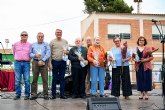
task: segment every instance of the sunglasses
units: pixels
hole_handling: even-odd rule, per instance
[[[21,36],[29,36],[26,34],[21,34]]]

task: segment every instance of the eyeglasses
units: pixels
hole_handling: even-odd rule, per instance
[[[118,41],[114,41],[115,43],[120,42],[120,40],[116,40]]]
[[[78,41],[74,41],[77,42],[82,42],[80,40],[76,40]]]
[[[39,38],[43,38],[45,36],[38,36]]]
[[[21,36],[29,36],[26,34],[21,34]]]

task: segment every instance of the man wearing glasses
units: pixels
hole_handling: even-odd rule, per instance
[[[31,96],[30,100],[33,100],[37,98],[37,83],[40,72],[41,74],[43,84],[43,88],[44,98],[46,100],[50,99],[48,97],[48,60],[50,56],[51,53],[50,48],[48,43],[44,42],[44,34],[41,32],[40,31],[37,35],[37,42],[33,43],[30,50],[30,56],[33,60],[32,64],[33,80],[31,86],[31,92],[32,96]]]
[[[24,100],[28,100],[30,95],[30,59],[31,61],[30,56],[30,51],[31,45],[28,41],[27,43],[28,35],[29,34],[25,31],[23,31],[20,36],[21,38],[21,40],[13,44],[12,47],[13,55],[15,60],[14,64],[15,74],[15,88],[16,94],[14,98],[14,100],[16,100],[20,99],[21,94],[21,90],[22,76],[23,75],[24,82],[25,84],[25,96]]]

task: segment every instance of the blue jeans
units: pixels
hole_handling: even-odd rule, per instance
[[[91,84],[91,93],[92,95],[96,95],[96,93],[97,89],[96,91],[97,85],[97,79],[99,79],[99,83],[100,95],[104,95],[104,83],[105,75],[105,71],[103,67],[100,67],[90,66],[90,70]]]
[[[64,95],[65,80],[64,79],[66,67],[66,61],[58,61],[52,60],[52,64],[53,68],[52,73],[53,73],[52,88],[52,96],[55,96],[56,94],[56,88],[57,80],[59,80],[60,84],[60,95]]]
[[[22,76],[23,74],[23,77],[25,85],[25,96],[30,96],[30,62],[20,62],[16,61],[14,64],[15,70],[15,86],[16,96],[21,96],[21,88]]]

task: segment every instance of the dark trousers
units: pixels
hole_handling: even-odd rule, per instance
[[[87,72],[85,81],[85,85],[86,89],[85,87],[85,92],[88,96],[90,93],[90,68],[87,68]]]
[[[58,61],[52,60],[52,64],[53,68],[52,73],[53,73],[52,88],[52,96],[55,96],[56,94],[56,88],[57,80],[59,80],[60,84],[60,95],[64,95],[65,80],[64,79],[66,67],[66,61]]]
[[[82,68],[83,67],[72,67],[71,70],[72,74],[73,86],[73,95],[77,96],[80,95],[81,96],[85,96],[85,81],[86,77],[87,69],[86,67]]]
[[[120,96],[120,83],[122,83],[122,86],[123,96],[128,96],[132,95],[132,90],[131,86],[130,75],[129,66],[123,66],[123,71],[121,66],[116,67],[118,68],[113,68],[112,71],[112,89],[111,94],[114,96]]]
[[[44,66],[38,66],[38,61],[35,61],[35,59],[32,63],[32,68],[33,76],[33,80],[31,86],[31,94],[34,96],[38,95],[37,94],[37,85],[39,74],[41,73],[42,80],[43,84],[43,91],[44,95],[48,95],[48,61],[47,63],[46,61]]]

